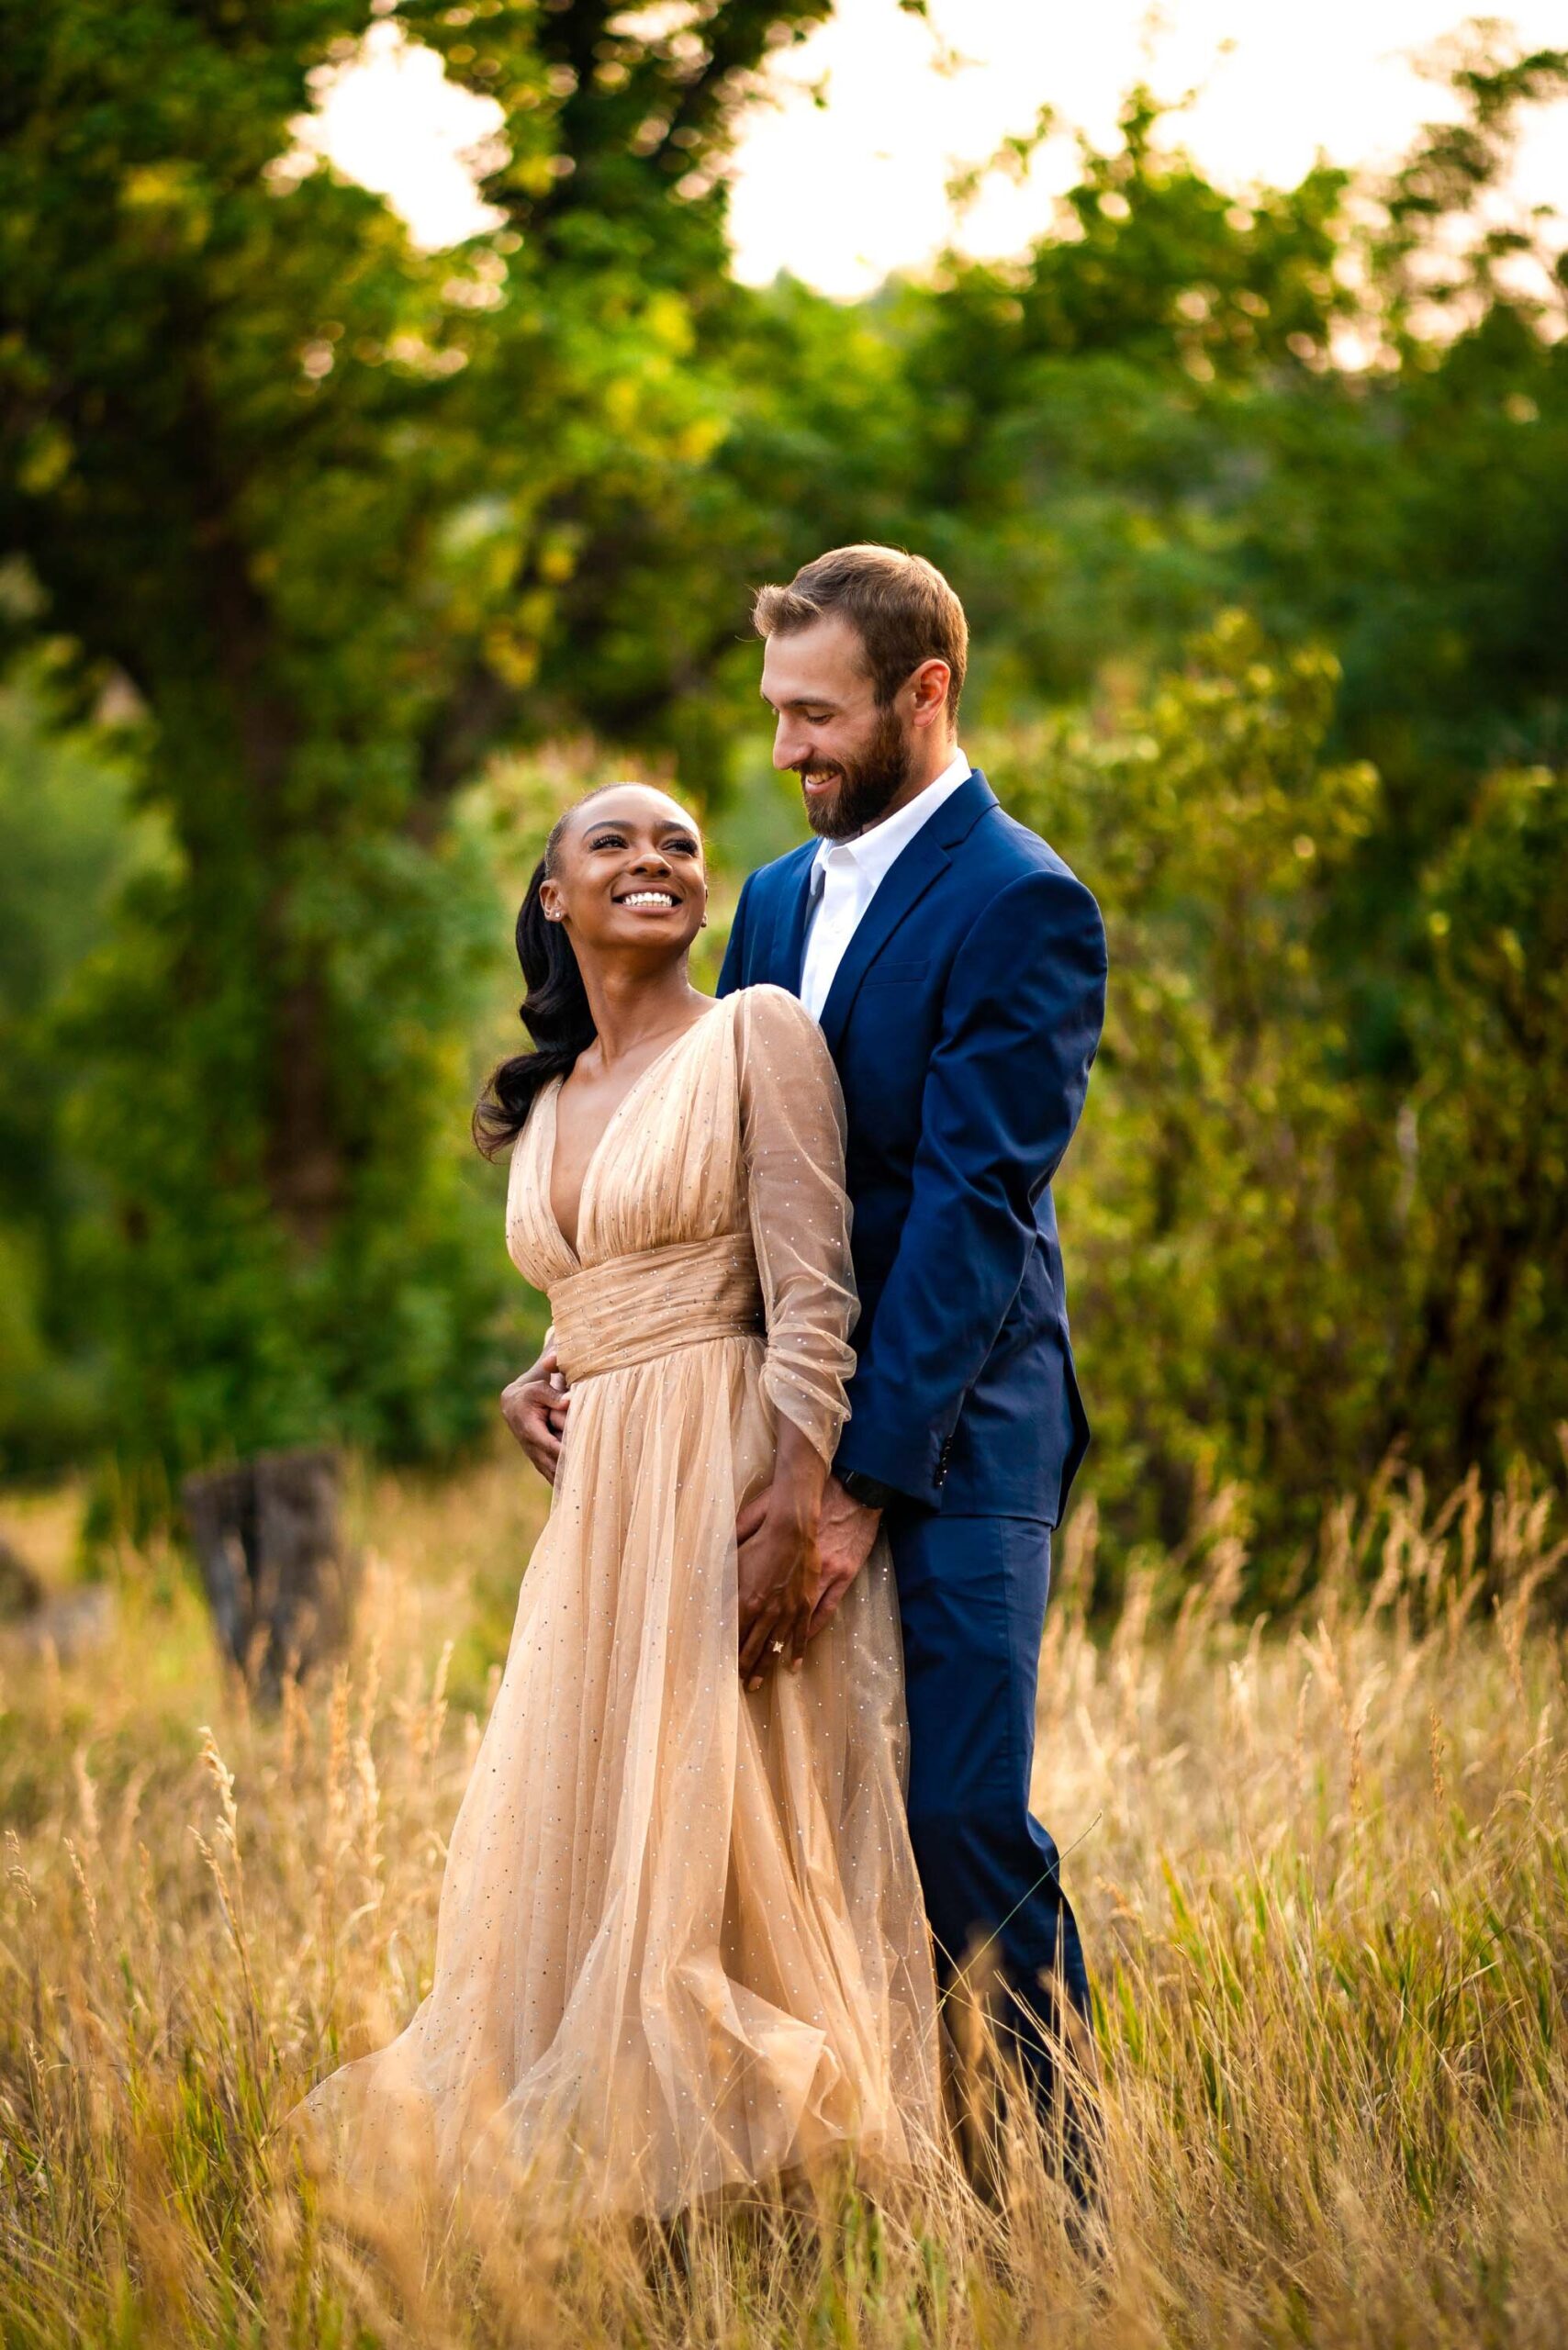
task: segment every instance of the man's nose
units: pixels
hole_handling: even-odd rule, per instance
[[[776,731],[772,759],[776,770],[783,771],[801,766],[809,755],[810,746],[803,731],[792,725],[787,718],[780,717]]]

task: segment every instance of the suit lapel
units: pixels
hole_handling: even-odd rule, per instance
[[[951,862],[952,854],[985,811],[998,803],[982,774],[977,768],[906,845],[879,886],[839,964],[823,1011],[821,1025],[831,1052],[837,1055],[860,982],[891,936]]]
[[[797,868],[783,875],[775,913],[767,971],[770,981],[799,996],[801,987],[808,912],[811,901],[811,880],[816,848],[814,841],[804,845]]]

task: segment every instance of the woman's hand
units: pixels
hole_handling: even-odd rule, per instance
[[[554,1344],[549,1342],[538,1360],[501,1393],[501,1410],[508,1426],[539,1472],[553,1486],[557,1470],[570,1398],[564,1374],[559,1371]]]
[[[816,1535],[827,1468],[801,1432],[781,1417],[775,1473],[771,1484],[744,1507],[736,1526],[741,1676],[749,1689],[757,1690],[777,1656],[787,1656],[791,1672],[801,1670],[822,1581]]]
[[[810,1623],[821,1582],[814,1516],[803,1521],[776,1504],[771,1488],[744,1513],[736,1534],[742,1536],[749,1519],[755,1528],[737,1542],[741,1673],[749,1689],[760,1689],[767,1668],[780,1652],[788,1657],[791,1670],[799,1670],[804,1656]]]

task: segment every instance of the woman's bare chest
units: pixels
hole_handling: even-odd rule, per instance
[[[644,1072],[619,1069],[608,1075],[591,1079],[575,1072],[556,1092],[554,1135],[549,1179],[552,1214],[570,1248],[577,1249],[582,1198],[590,1170],[610,1129]]]
[[[678,1051],[696,1027],[703,1024],[700,1019],[630,1069],[622,1063],[607,1073],[578,1066],[555,1091],[546,1179],[551,1215],[560,1234],[573,1252],[577,1254],[585,1196],[612,1129],[622,1122],[622,1115],[655,1117],[657,1102],[649,1096],[661,1079],[672,1078]],[[639,1110],[629,1107],[633,1094],[645,1094]]]

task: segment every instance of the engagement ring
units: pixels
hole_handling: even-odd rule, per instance
[[[776,1640],[771,1643],[772,1653],[783,1653],[785,1643],[780,1640]]]

